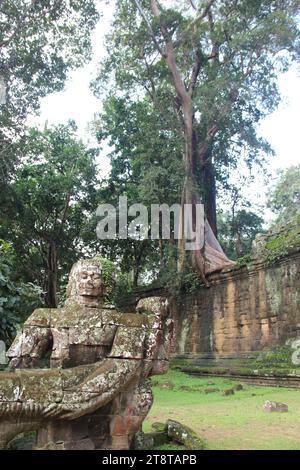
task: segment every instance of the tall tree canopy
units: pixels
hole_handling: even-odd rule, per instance
[[[91,33],[99,17],[94,0],[1,0],[0,5],[0,81],[6,92],[6,102],[0,105],[0,178],[6,178],[13,168],[16,152],[15,148],[12,144],[22,133],[27,114],[39,108],[39,98],[51,92],[62,90],[65,82],[68,70],[82,65],[91,58]]]
[[[116,0],[113,28],[107,39],[108,57],[93,84],[96,94],[105,91],[109,94],[122,94],[133,101],[146,99],[152,104],[154,112],[161,112],[169,123],[174,122],[173,130],[177,128],[177,139],[182,141],[181,152],[185,166],[182,179],[182,202],[196,202],[201,197],[205,204],[207,216],[211,226],[216,233],[216,176],[223,178],[244,159],[249,165],[262,159],[262,152],[270,150],[269,145],[257,136],[256,125],[267,113],[275,109],[279,101],[277,82],[277,73],[288,69],[291,61],[299,59],[299,39],[297,21],[299,2],[295,0],[284,1],[278,0],[212,0],[196,2],[130,0]],[[194,263],[203,272],[203,254],[194,252]]]

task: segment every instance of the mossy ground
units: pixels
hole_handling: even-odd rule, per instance
[[[144,424],[144,431],[148,433],[151,429],[151,423],[157,421],[165,422],[168,418],[176,420],[190,427],[206,440],[208,449],[232,449],[236,450],[243,449],[295,450],[300,448],[300,391],[296,390],[277,387],[261,387],[243,384],[243,390],[235,391],[234,395],[223,396],[224,389],[233,388],[239,381],[217,377],[191,377],[177,370],[170,370],[166,375],[153,377],[154,404]],[[266,399],[287,403],[289,407],[289,413],[265,413],[262,407]],[[206,394],[204,390],[210,387],[216,387],[219,391]],[[166,382],[173,383],[173,389],[162,387]],[[178,449],[173,444],[167,449]],[[191,390],[186,390],[187,386]]]

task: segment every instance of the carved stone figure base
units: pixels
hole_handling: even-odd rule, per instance
[[[39,429],[37,435],[36,450],[77,450],[75,449],[86,450],[104,449],[111,450],[129,450],[132,446],[135,433],[139,431],[146,416],[152,405],[153,399],[150,386],[144,385],[132,384],[129,390],[124,391],[116,396],[113,401],[93,413],[89,414],[68,422],[64,421],[60,422],[56,421],[52,421],[43,427]]]

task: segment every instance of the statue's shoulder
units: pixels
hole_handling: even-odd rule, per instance
[[[33,311],[33,312],[25,322],[25,325],[35,327],[33,326],[42,327],[50,327],[51,311],[53,309],[47,308],[39,308]]]
[[[155,320],[155,316],[150,314],[142,314],[135,312],[122,312],[115,310],[102,309],[102,318],[103,324],[114,324],[117,326],[126,328],[136,328],[146,329],[152,327]]]
[[[137,305],[136,309],[138,313],[142,313],[151,314],[164,318],[169,315],[168,314],[169,304],[167,299],[168,298],[164,297],[154,296],[156,297],[146,297],[142,299],[140,299]]]
[[[51,309],[51,321],[50,323],[51,327],[62,328],[68,328],[79,327],[83,329],[90,329],[96,327],[101,327],[103,323],[102,318],[102,314],[103,310],[99,308],[95,308],[83,306],[76,304],[69,304],[61,308],[55,309]]]
[[[64,307],[58,308],[40,308],[35,310],[26,321],[24,325],[31,327],[47,327],[51,328],[56,327],[68,327],[75,326],[79,320],[85,317],[82,307],[74,305],[69,305]]]
[[[74,327],[78,324],[79,320],[85,317],[85,315],[82,307],[78,305],[74,304],[70,304],[60,308],[51,309],[51,318],[50,325],[51,327],[66,328]]]

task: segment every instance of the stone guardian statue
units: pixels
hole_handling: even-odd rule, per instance
[[[140,429],[153,401],[151,389],[147,381],[150,375],[167,372],[171,348],[174,323],[169,319],[166,299],[158,297],[139,301],[138,312],[122,313],[106,303],[106,287],[103,277],[103,262],[100,257],[76,262],[70,273],[65,307],[55,309],[37,309],[27,320],[8,351],[10,372],[0,372],[0,444],[3,449],[14,436],[28,430],[37,430],[36,449],[131,449],[135,433]]]

